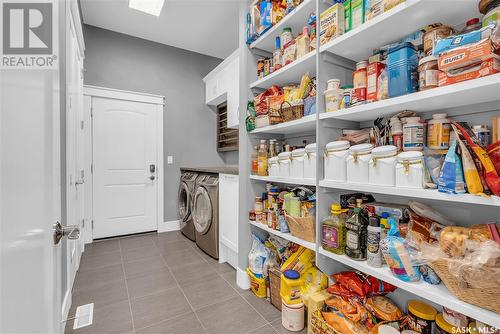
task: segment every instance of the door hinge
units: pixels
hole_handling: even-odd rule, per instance
[[[84,127],[84,122],[82,119],[80,122],[80,127],[83,131]]]
[[[93,164],[92,162],[90,167],[91,171],[91,174],[93,174]]]
[[[86,227],[85,226],[85,219],[82,219],[82,228]]]
[[[92,105],[90,110],[91,118],[93,118],[93,109]]]
[[[91,225],[92,231],[94,228],[94,222],[95,221],[91,220]]]

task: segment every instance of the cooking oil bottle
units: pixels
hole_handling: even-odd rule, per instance
[[[259,149],[258,154],[258,175],[261,176],[267,176],[268,174],[267,166],[268,164],[267,159],[268,161],[268,152],[266,142],[266,140],[261,140]]]
[[[346,246],[345,251],[346,255],[355,260],[363,261],[367,259],[366,249],[367,247],[367,234],[368,220],[364,213],[361,206],[362,200],[358,199],[356,208],[354,208],[353,214],[347,219],[346,224]]]
[[[342,209],[339,203],[335,203],[331,205],[331,215],[324,219],[322,223],[322,243],[323,249],[340,255],[344,254],[345,250],[346,240],[346,227],[345,223],[347,218],[347,213],[348,209]]]

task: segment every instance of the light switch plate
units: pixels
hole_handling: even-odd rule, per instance
[[[167,164],[173,164],[173,156],[167,156]]]

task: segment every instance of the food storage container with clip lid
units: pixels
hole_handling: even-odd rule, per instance
[[[371,158],[369,164],[369,183],[373,185],[390,186],[395,186],[395,178],[396,156],[398,150],[396,146],[392,145],[386,145],[373,148],[371,152]]]
[[[279,165],[279,169],[278,176],[281,177],[290,177],[291,154],[291,153],[292,152],[285,151],[287,152],[283,152],[278,155],[279,161],[278,159]]]
[[[374,145],[366,143],[367,144],[360,144],[349,147],[349,154],[346,159],[347,177],[347,182],[352,183],[361,183],[365,184],[369,182],[369,162],[371,158],[371,152]]]
[[[279,170],[278,157],[276,156],[268,159],[268,172],[269,176],[278,176],[279,174]]]
[[[302,179],[304,176],[304,161],[306,156],[306,152],[304,148],[300,148],[292,151],[291,156],[290,177],[294,178],[298,178]]]
[[[325,179],[335,181],[342,182],[346,182],[346,159],[349,153],[350,144],[347,140],[337,141],[331,142],[326,145],[325,152],[324,162],[325,172]]]
[[[422,152],[418,151],[410,151],[406,152],[401,152],[397,157],[397,163],[395,168],[396,182],[396,187],[402,187],[422,189],[424,188],[424,175],[423,156]]]
[[[316,143],[312,143],[305,146],[306,155],[304,163],[304,178],[311,179],[315,179],[316,177],[316,167],[317,151],[317,147]]]

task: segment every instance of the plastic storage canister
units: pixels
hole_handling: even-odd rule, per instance
[[[361,183],[365,184],[369,182],[369,164],[371,157],[371,152],[373,148],[373,144],[359,144],[353,146],[349,148],[349,154],[346,159],[347,178],[347,182],[352,183]]]
[[[486,12],[482,20],[482,26],[484,27],[490,24],[490,23],[494,23],[500,21],[500,1],[498,0],[494,0],[486,7]]]
[[[306,154],[304,147],[299,149],[292,150],[291,157],[290,177],[295,178],[300,178],[300,179],[304,178],[304,162]]]
[[[331,79],[327,81],[327,90],[338,89],[340,89],[340,79]]]
[[[395,171],[396,163],[397,147],[393,145],[374,147],[371,153],[371,158],[369,164],[369,183],[373,185],[390,186],[395,186]]]
[[[397,163],[395,168],[396,182],[396,187],[402,187],[422,189],[424,188],[424,175],[423,156],[422,152],[416,151],[410,151],[406,152],[401,152],[397,157]]]
[[[328,89],[324,91],[325,99],[325,111],[327,112],[331,112],[339,110],[341,105],[342,100],[344,91],[341,89]]]
[[[279,174],[279,169],[278,158],[277,156],[268,159],[268,172],[269,176],[278,176]]]
[[[325,148],[324,167],[325,179],[335,181],[342,182],[346,182],[347,178],[346,163],[346,159],[349,154],[350,143],[345,140],[341,140],[328,143]]]
[[[415,92],[418,86],[418,53],[416,48],[411,42],[405,42],[389,49],[387,59],[388,89],[388,94],[390,98],[408,94]]]
[[[419,90],[424,90],[438,87],[438,77],[439,73],[438,66],[438,57],[431,55],[420,59],[419,64],[418,70],[419,82]]]
[[[290,177],[291,154],[291,153],[292,152],[283,152],[278,155],[279,161],[279,169],[278,176],[281,177]]]
[[[460,330],[456,327],[447,322],[446,321],[443,317],[443,313],[439,313],[436,317],[435,321],[436,325],[434,329],[434,333],[432,334],[447,334],[458,333]]]
[[[352,98],[351,105],[361,104],[366,102],[367,86],[367,69],[368,61],[364,60],[356,63],[356,69],[353,73],[353,87],[354,89]]]
[[[298,332],[304,329],[304,316],[305,312],[303,303],[289,305],[282,301],[282,326],[289,331]]]
[[[309,179],[315,179],[316,177],[316,164],[317,148],[316,143],[311,143],[313,144],[309,144],[305,147],[306,155],[304,162],[304,178]]]
[[[403,126],[403,151],[422,151],[424,144],[424,124],[420,122],[420,117],[409,117],[405,118],[406,122]]]
[[[430,149],[436,149],[436,150],[449,148],[450,137],[451,123],[447,117],[447,113],[437,113],[439,114],[434,114],[432,119],[428,121],[427,136],[427,147]]]
[[[283,301],[288,305],[301,303],[302,300],[300,295],[301,287],[304,283],[300,276],[300,273],[294,270],[285,270],[281,276],[280,285],[280,294]]]
[[[434,322],[437,315],[437,311],[431,306],[421,301],[417,300],[412,300],[408,302],[408,319],[407,328],[422,334],[432,334],[432,330],[434,326]]]

